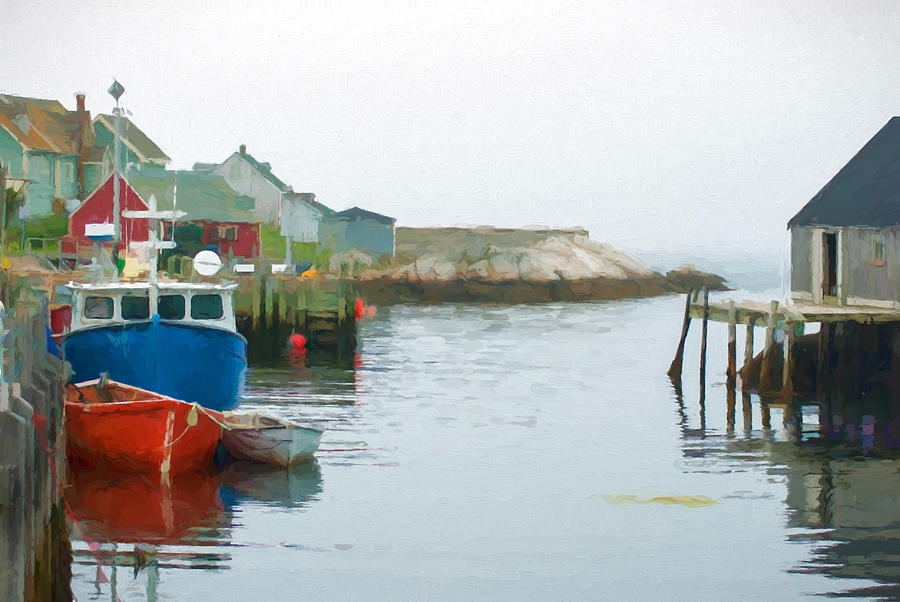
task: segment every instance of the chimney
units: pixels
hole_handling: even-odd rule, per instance
[[[241,144],[239,147],[239,151],[242,155],[246,154],[246,146],[245,144]]]
[[[79,199],[83,200],[86,194],[84,163],[87,156],[88,148],[88,143],[92,143],[91,131],[91,123],[90,116],[85,107],[85,94],[82,92],[75,92],[76,104],[76,118],[78,122],[78,127],[76,135],[76,149],[78,156],[76,160],[76,178],[78,189],[78,195]]]

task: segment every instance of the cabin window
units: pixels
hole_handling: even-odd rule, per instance
[[[172,320],[177,320],[185,318],[185,299],[183,295],[171,294],[173,295],[160,295],[158,299],[158,314],[161,319]]]
[[[882,266],[886,265],[885,244],[884,235],[876,235],[873,242],[873,263],[877,266]]]
[[[128,295],[121,298],[121,308],[122,318],[126,320],[139,320],[150,318],[149,298],[145,296],[140,296]]]
[[[90,319],[109,319],[113,317],[113,309],[114,305],[111,297],[89,296],[85,298],[84,317]]]
[[[191,319],[218,319],[223,317],[224,311],[222,299],[220,295],[216,294],[207,294],[203,295],[194,295],[191,299]]]

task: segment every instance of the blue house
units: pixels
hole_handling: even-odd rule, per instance
[[[76,111],[69,111],[59,101],[6,95],[0,95],[0,160],[8,170],[8,185],[21,190],[25,200],[23,214],[33,217],[50,215],[56,209],[61,212],[64,201],[71,199],[83,199],[102,181],[108,170],[108,158],[105,147],[97,144],[94,136],[89,112],[85,110],[84,95],[78,93]]]

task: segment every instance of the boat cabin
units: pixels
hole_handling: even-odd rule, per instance
[[[232,295],[236,283],[218,284],[173,282],[169,283],[125,283],[81,284],[69,282],[68,288],[73,292],[73,303],[71,331],[101,326],[149,321],[157,317],[162,322],[217,328],[236,332]]]

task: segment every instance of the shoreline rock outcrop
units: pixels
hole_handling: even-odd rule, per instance
[[[380,269],[364,269],[358,276],[359,292],[369,301],[375,303],[464,301],[471,302],[523,303],[616,299],[678,293],[705,286],[712,290],[727,290],[721,277],[699,271],[691,266],[684,266],[665,275],[649,269],[636,259],[608,244],[590,240],[587,235],[550,236],[530,246],[502,247],[485,243],[470,243],[445,251],[422,254],[409,263]]]

